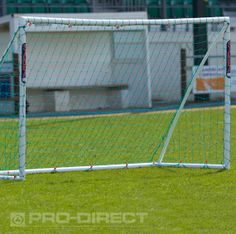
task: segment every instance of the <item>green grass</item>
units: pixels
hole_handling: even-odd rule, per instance
[[[71,166],[96,165],[147,162],[152,162],[158,160],[168,128],[174,115],[174,112],[158,112],[160,113],[138,114],[133,114],[116,116],[85,118],[58,118],[27,120],[27,168],[49,168]],[[213,109],[192,110],[183,112],[172,137],[168,150],[165,156],[165,160],[169,162],[187,162],[204,163],[207,161],[210,163],[222,163],[223,145],[223,109]],[[0,122],[0,127],[1,131],[0,136],[3,145],[0,149],[0,152],[3,156],[4,160],[0,160],[0,169],[4,170],[17,169],[18,141],[18,126],[16,121],[9,121],[7,122]]]
[[[236,233],[235,219],[236,215],[236,162],[235,158],[236,152],[236,138],[234,134],[236,130],[236,112],[234,108],[232,115],[232,134],[231,169],[227,171],[222,171],[203,169],[149,168],[130,170],[107,171],[41,175],[28,175],[26,182],[0,182],[0,203],[1,207],[0,218],[0,233]],[[41,125],[36,120],[29,123],[29,144],[36,144],[36,151],[29,147],[30,166],[37,166],[37,150],[46,166],[54,163],[45,157],[45,151],[49,146],[40,151],[45,142],[45,138],[53,140],[53,128],[58,134],[61,130],[61,139],[66,138],[65,129],[70,128],[71,135],[66,137],[72,140],[77,136],[82,136],[79,141],[85,154],[89,150],[90,154],[103,146],[102,142],[106,142],[106,147],[95,155],[83,157],[67,157],[69,163],[107,163],[113,156],[114,162],[127,161],[151,161],[153,151],[156,146],[156,141],[160,142],[160,136],[164,135],[163,128],[169,124],[171,114],[165,114],[162,123],[163,127],[155,126],[155,122],[160,119],[160,115],[134,115],[123,117],[112,117],[107,119],[106,126],[110,126],[107,130],[104,126],[104,122],[100,118],[50,122],[49,120]],[[188,151],[192,157],[189,161],[196,160],[204,161],[209,159],[213,162],[220,162],[220,156],[222,152],[222,137],[216,134],[222,131],[222,123],[214,127],[208,123],[218,120],[223,121],[222,112],[188,112],[183,118],[175,133],[174,139],[171,143],[168,160],[180,160]],[[79,213],[105,212],[109,214],[119,212],[146,213],[143,224],[137,220],[133,223],[96,223],[82,224],[75,221],[64,224],[45,222],[28,223],[28,215],[33,212],[42,214],[48,212],[52,213],[65,212],[73,216]],[[21,212],[26,214],[26,227],[10,227],[10,216],[11,212]],[[8,133],[4,139],[11,142],[18,137],[13,132],[15,122],[10,123],[0,123],[1,129],[5,128]],[[118,126],[125,131],[120,131],[120,135],[116,137],[118,143],[111,137],[116,132]],[[11,155],[14,162],[14,149],[9,148],[3,153]],[[1,167],[13,165],[10,160],[5,159]],[[77,147],[68,147],[69,153],[77,151]],[[50,159],[53,155],[53,149],[46,151]],[[204,134],[198,138],[196,134],[204,130]],[[62,157],[58,152],[54,152],[61,161]],[[123,153],[130,153],[129,156],[122,157]],[[119,149],[118,144],[126,144]],[[204,121],[204,126],[198,125]],[[39,140],[45,136],[44,141]],[[127,148],[128,142],[131,148]],[[157,134],[158,130],[163,131]],[[184,160],[188,161],[185,155]],[[98,132],[98,128],[103,130]],[[3,131],[0,136],[4,136]],[[212,143],[214,147],[207,143]]]

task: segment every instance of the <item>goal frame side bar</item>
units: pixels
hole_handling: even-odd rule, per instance
[[[226,168],[226,169],[230,169],[230,155],[231,127],[231,73],[230,75],[231,66],[230,61],[231,63],[230,55],[231,57],[230,34],[230,23],[228,23],[228,27],[224,35],[224,49],[225,53],[224,56],[224,61],[225,65],[224,66],[224,74],[225,81],[224,92],[225,96],[224,97],[225,104],[224,115],[224,164]]]
[[[19,38],[17,45],[18,43],[19,59],[19,110],[19,179],[21,180],[25,180],[25,176],[26,146],[26,77],[26,35],[24,27],[21,27],[20,32],[20,40]]]

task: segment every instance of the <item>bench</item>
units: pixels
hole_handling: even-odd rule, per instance
[[[74,87],[70,86],[64,87],[46,88],[47,89],[43,88],[47,91],[63,91],[72,90],[89,89],[100,89],[117,90],[123,90],[128,89],[128,85],[126,84],[109,84],[107,85],[89,85],[75,86],[77,87],[73,86]]]
[[[61,112],[75,110],[94,109],[113,108],[117,107],[118,108],[127,106],[126,100],[125,98],[128,91],[128,84],[103,84],[101,85],[97,84],[95,85],[89,85],[58,87],[33,87],[28,89],[34,90],[38,92],[40,89],[44,93],[45,99],[47,99],[46,103],[54,103],[50,108],[52,111],[53,109],[57,112]],[[35,104],[32,99],[32,103],[29,99],[30,107]]]

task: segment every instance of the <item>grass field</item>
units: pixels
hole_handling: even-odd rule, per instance
[[[25,182],[11,182],[1,181],[0,198],[1,211],[0,233],[236,233],[235,219],[236,215],[236,138],[234,134],[236,130],[236,108],[232,112],[232,134],[231,169],[227,171],[220,171],[204,169],[150,168],[126,170],[40,175],[28,175]],[[36,120],[28,123],[29,134],[28,139],[28,163],[29,167],[48,166],[54,166],[53,157],[57,156],[58,162],[65,163],[61,166],[70,166],[76,162],[80,165],[101,164],[106,163],[112,158],[112,163],[153,161],[156,157],[154,152],[158,151],[157,141],[164,134],[163,130],[167,127],[172,115],[171,113],[163,113],[164,117],[160,125],[154,128],[156,122],[160,119],[160,115],[135,115],[122,117],[116,116],[108,118],[110,129],[104,128],[104,121],[100,118],[88,119],[47,121],[43,123]],[[174,140],[171,144],[168,161],[178,160],[203,162],[210,159],[210,162],[220,163],[222,159],[222,137],[218,134],[223,128],[222,123],[212,128],[209,122],[222,122],[223,118],[222,111],[188,112],[183,118],[175,133]],[[11,144],[8,149],[4,148],[1,154],[5,155],[0,167],[4,169],[13,168],[17,146],[17,136],[14,132],[17,123],[2,121],[0,137]],[[78,217],[78,214],[97,215],[101,212],[110,217],[116,213],[118,218],[129,214],[129,220],[108,221],[80,222],[74,219],[61,223],[57,219],[45,220],[46,215],[56,215],[64,213],[64,217]],[[53,144],[45,145],[45,139],[50,139],[50,142],[60,143],[66,139],[73,144],[66,149],[56,151],[49,147]],[[83,151],[82,157],[73,157],[74,153],[78,153],[75,142],[76,137]],[[14,213],[22,213],[25,217],[25,226],[21,225],[21,218],[15,219]],[[32,213],[41,219],[30,224],[30,218]],[[118,127],[123,130],[116,137],[118,144],[114,139],[114,133],[117,132]],[[181,158],[188,153],[191,152],[191,158]],[[144,214],[143,222],[138,218],[138,214]],[[62,160],[62,154],[68,153],[66,160]],[[204,130],[205,134],[201,138],[196,137]],[[54,139],[54,133],[60,135],[59,140]],[[208,144],[201,144],[202,141],[211,142],[213,147]],[[204,127],[199,125],[199,119],[205,123]],[[70,128],[70,136],[64,134]],[[98,133],[98,126],[103,130]],[[21,227],[13,227],[16,223]],[[102,149],[104,141],[106,147]],[[193,122],[187,121],[189,117]]]

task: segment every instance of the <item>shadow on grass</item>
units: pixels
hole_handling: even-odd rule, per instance
[[[91,171],[81,172],[59,173],[50,173],[50,178],[51,177],[56,176],[58,177],[60,174],[63,179],[65,174],[67,174],[67,178],[62,180],[55,178],[55,181],[50,181],[46,180],[46,184],[50,185],[67,184],[85,183],[91,180],[101,181],[106,182],[113,180],[117,180],[117,178],[121,178],[125,183],[126,179],[130,180],[143,178],[147,179],[148,178],[166,178],[164,179],[171,178],[184,177],[186,176],[194,178],[195,177],[214,176],[223,173],[227,173],[227,170],[221,169],[222,170],[206,169],[177,168],[156,168],[144,168],[128,169],[107,171]],[[24,184],[31,181],[35,179],[40,181],[43,177],[48,176],[49,174],[42,174],[38,175],[27,175],[27,182],[21,181],[0,181],[0,186],[3,185]],[[80,176],[79,180],[73,179],[76,174]],[[126,176],[125,182],[123,177],[126,173],[130,173],[128,177]],[[87,176],[88,174],[92,175],[92,178]],[[132,176],[131,170],[134,172]],[[144,174],[143,176],[144,171],[148,171]],[[138,172],[139,176],[136,176]],[[45,184],[45,178],[43,180]]]
[[[35,120],[35,122],[33,121],[29,123],[27,127],[30,129],[33,129],[37,127],[48,126],[64,124],[67,124],[76,122],[80,121],[78,122],[84,121],[90,119],[88,118],[78,118],[76,119],[59,120],[57,119],[52,120],[50,119],[46,119],[39,123],[39,121],[42,121],[40,120]]]

